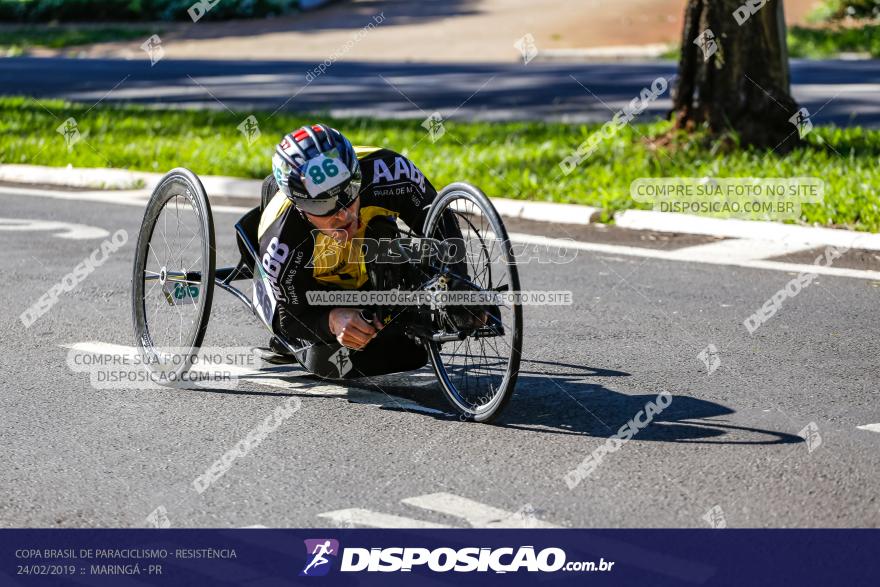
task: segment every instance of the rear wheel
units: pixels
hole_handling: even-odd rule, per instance
[[[493,307],[492,328],[480,328],[471,335],[459,340],[431,342],[429,348],[431,361],[445,395],[454,408],[466,418],[481,422],[489,422],[499,415],[513,394],[520,364],[522,340],[522,307],[516,301]],[[465,247],[468,275],[474,289],[489,292],[518,292],[520,287],[516,263],[503,222],[488,198],[478,189],[466,183],[454,183],[442,190],[435,199],[425,223],[424,235],[443,241],[443,216],[453,219],[461,231]],[[441,310],[437,319],[444,321],[449,319]],[[481,312],[474,307],[465,307],[466,311]]]
[[[149,368],[155,381],[175,385],[182,381],[202,343],[209,319],[214,285],[215,259],[215,241],[211,211],[205,190],[197,176],[187,169],[177,168],[165,175],[155,189],[147,205],[137,242],[132,281],[132,313],[136,343],[143,361]]]

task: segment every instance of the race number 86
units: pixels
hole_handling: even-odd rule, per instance
[[[312,182],[316,185],[323,183],[327,177],[335,177],[339,172],[339,168],[332,159],[325,159],[320,166],[316,165],[309,168],[308,172]]]

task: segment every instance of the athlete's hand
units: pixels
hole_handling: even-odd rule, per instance
[[[329,315],[329,330],[334,334],[341,345],[351,349],[359,350],[365,347],[376,335],[379,329],[372,323],[364,320],[359,309],[345,308],[334,308]]]

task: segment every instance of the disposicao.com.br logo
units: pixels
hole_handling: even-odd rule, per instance
[[[327,574],[331,568],[330,557],[336,557],[339,552],[339,542],[334,539],[305,539],[305,545],[308,556],[306,564],[299,576],[322,576]]]
[[[350,547],[342,549],[339,572],[410,572],[415,568],[425,568],[434,572],[484,572],[505,573],[522,571],[535,572],[577,571],[587,572],[596,571],[602,572],[610,571],[615,563],[610,561],[567,561],[565,552],[562,548],[550,547],[536,551],[533,546],[522,546],[517,548],[507,547],[492,548],[484,547],[466,547],[457,549],[445,547],[431,549],[420,547],[398,547],[372,548]],[[335,557],[341,552],[338,541],[330,539],[311,539],[305,541],[308,555],[306,564],[300,576],[326,575],[331,567],[329,556]]]

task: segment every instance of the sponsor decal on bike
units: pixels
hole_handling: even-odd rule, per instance
[[[183,195],[188,199],[191,206],[196,216],[200,216],[199,208],[197,204],[197,201],[195,196],[189,189],[185,189]]]
[[[193,305],[198,302],[199,292],[199,286],[192,284],[187,284],[179,282],[174,282],[172,288],[172,282],[166,282],[162,288],[165,297],[169,305]]]
[[[140,338],[141,345],[145,348],[149,348],[153,346],[152,340],[148,332],[144,332]]]

